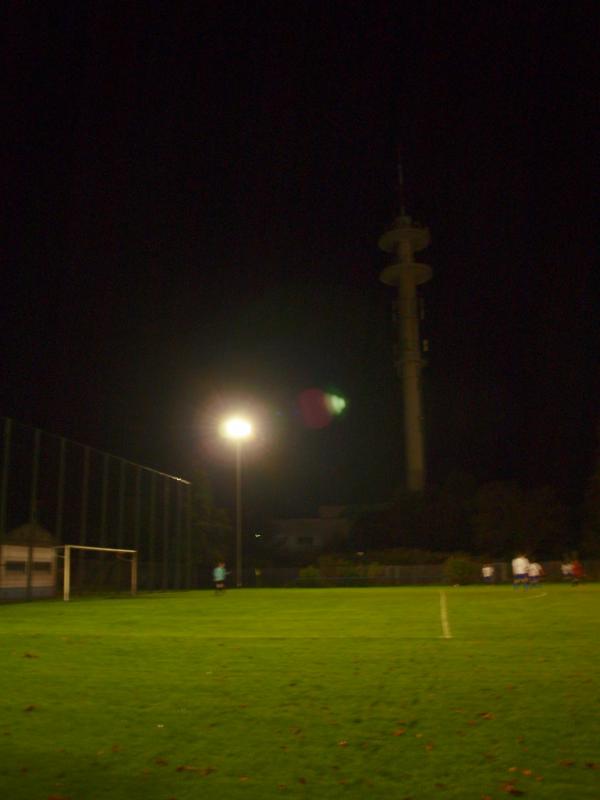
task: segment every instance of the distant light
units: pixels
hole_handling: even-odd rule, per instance
[[[256,533],[258,534],[255,534],[255,538],[261,538],[261,534],[260,533]]]
[[[226,437],[232,439],[239,440],[248,438],[252,435],[253,429],[250,422],[240,417],[234,417],[224,421],[222,428],[222,434]]]
[[[347,405],[347,401],[342,397],[338,395],[334,394],[326,394],[326,403],[329,410],[331,414],[335,415],[339,415],[343,412]]]

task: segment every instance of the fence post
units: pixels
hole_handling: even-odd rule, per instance
[[[34,437],[34,442],[32,464],[32,473],[30,499],[30,506],[29,521],[31,525],[35,525],[37,521],[37,497],[39,477],[40,444],[41,436],[41,431],[35,428]]]
[[[56,531],[55,531],[57,543],[61,544],[63,541],[62,529],[63,531],[63,509],[64,499],[65,477],[66,451],[66,440],[61,437],[59,451],[59,470],[58,475],[57,498],[56,525]]]
[[[125,470],[126,466],[126,462],[120,458],[119,498],[118,520],[117,537],[117,547],[122,549],[123,545],[124,515],[125,488],[126,476]]]
[[[174,566],[175,570],[174,579],[174,588],[181,589],[182,569],[182,499],[181,493],[182,491],[182,483],[178,482],[176,490],[176,530],[175,543]]]
[[[163,543],[162,554],[163,558],[162,567],[162,586],[163,590],[168,589],[168,546],[169,524],[169,485],[168,480],[165,476],[164,495],[163,520]]]
[[[106,543],[107,513],[108,484],[109,470],[110,455],[104,452],[103,457],[101,496],[100,525],[100,532],[99,536],[100,540],[100,546],[105,547]]]
[[[12,429],[12,420],[5,417],[4,422],[3,451],[3,461],[2,480],[0,492],[0,538],[4,537],[6,533],[7,509],[7,495],[9,474],[10,462],[10,456]]]
[[[40,444],[41,438],[41,433],[40,429],[35,429],[34,434],[34,441],[32,463],[32,469],[29,520],[31,528],[31,536],[33,536],[33,529],[37,521],[37,500],[39,477]],[[33,571],[33,539],[30,539],[28,546],[26,582],[26,599],[31,601],[32,597]]]
[[[156,566],[155,559],[156,555],[155,550],[156,518],[156,486],[157,476],[155,472],[151,472],[150,506],[149,536],[148,547],[149,560],[148,571],[148,588],[152,589],[156,588]]]
[[[79,544],[85,545],[87,541],[87,524],[88,512],[89,490],[90,458],[90,447],[84,447],[83,464],[82,492],[81,501],[80,530]]]
[[[83,449],[83,470],[82,485],[79,538],[79,544],[85,545],[87,540],[87,527],[88,509],[89,487],[90,457],[90,448],[86,445]],[[84,572],[85,572],[83,551],[79,550],[77,560],[77,586],[79,591],[81,591],[81,587],[84,580]]]
[[[192,485],[190,482],[187,486],[186,499],[187,499],[186,506],[186,588],[190,590],[192,583],[192,518],[191,514],[192,510]]]
[[[141,500],[141,492],[142,470],[140,465],[136,465],[135,491],[134,512],[134,549],[139,551],[140,537]]]

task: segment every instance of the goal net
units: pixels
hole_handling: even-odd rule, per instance
[[[56,549],[62,557],[63,599],[67,602],[73,594],[116,594],[125,592],[135,595],[137,591],[137,577],[138,569],[137,550],[98,547],[79,545],[64,545]]]

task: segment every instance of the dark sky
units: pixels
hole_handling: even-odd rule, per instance
[[[398,213],[397,150],[402,147],[409,213],[432,230],[432,246],[420,257],[432,265],[435,278],[426,286],[424,335],[431,341],[424,386],[429,477],[435,483],[455,469],[469,470],[481,480],[514,478],[528,485],[552,484],[574,499],[591,467],[600,394],[596,272],[597,220],[594,213],[594,4],[479,3],[423,5],[375,2],[319,3],[113,3],[13,4],[4,24],[9,121],[3,188],[6,251],[4,255],[1,413],[183,476],[200,457],[225,496],[230,477],[231,451],[215,434],[216,420],[238,403],[258,414],[259,438],[246,452],[249,504],[281,511],[309,509],[318,503],[385,501],[403,481],[401,397],[393,366],[392,291],[377,280],[388,259],[376,242]],[[299,391],[314,386],[335,389],[349,399],[348,411],[324,430],[306,429],[296,407]]]

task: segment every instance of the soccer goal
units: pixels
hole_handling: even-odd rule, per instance
[[[130,565],[130,589],[131,595],[135,595],[137,591],[138,565],[137,554],[137,550],[109,548],[80,545],[64,545],[59,548],[63,550],[64,565],[63,576],[63,600],[67,602],[70,598],[72,571],[72,551],[93,551],[98,554],[104,553],[111,554],[115,554],[117,558],[127,561]]]

